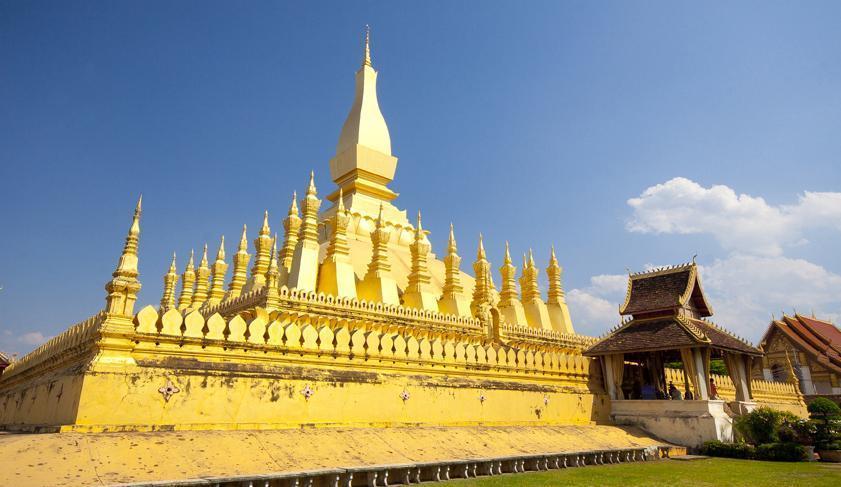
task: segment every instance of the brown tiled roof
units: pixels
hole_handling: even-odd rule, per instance
[[[619,312],[624,315],[645,313],[672,309],[683,306],[685,300],[691,298],[703,316],[710,316],[712,312],[704,297],[697,279],[697,269],[695,264],[686,264],[681,266],[637,274],[629,276],[629,284],[625,303]]]
[[[794,317],[784,316],[782,320],[773,321],[764,335],[761,344],[765,346],[773,330],[779,330],[800,351],[808,355],[812,360],[841,375],[841,354],[839,350],[841,346],[841,332],[833,324],[812,318],[807,318],[796,314]]]
[[[725,350],[729,350],[752,355],[762,355],[761,351],[755,347],[734,336],[725,330],[711,323],[700,320],[691,319],[690,322],[699,327],[709,340],[713,347]]]
[[[644,320],[632,320],[585,351],[584,354],[589,356],[616,353],[627,353],[677,349],[705,345],[720,349],[753,355],[762,355],[760,351],[712,324],[701,320],[686,320],[676,317]]]
[[[700,343],[692,334],[679,324],[674,317],[651,320],[633,320],[604,339],[598,342],[585,351],[585,355],[597,355],[613,353],[628,353],[680,348],[696,346]]]

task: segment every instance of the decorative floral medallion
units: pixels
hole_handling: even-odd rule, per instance
[[[410,393],[404,389],[400,394],[400,397],[404,402],[410,399]]]
[[[158,389],[158,392],[162,394],[167,403],[173,395],[180,392],[180,388],[174,385],[171,380],[167,380],[166,385]]]
[[[482,393],[479,395],[479,399],[480,403],[484,403],[487,399],[487,398],[484,393]]]
[[[313,388],[312,390],[308,384],[307,384],[301,392],[303,394],[304,398],[308,400],[314,393]]]

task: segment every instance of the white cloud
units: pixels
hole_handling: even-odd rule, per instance
[[[817,228],[833,228],[841,230],[841,193],[822,192],[806,192],[800,195],[796,204],[773,206],[760,197],[737,193],[728,186],[718,185],[706,188],[686,178],[679,177],[648,188],[638,197],[629,199],[628,203],[633,209],[633,214],[626,227],[629,231],[641,233],[670,234],[712,234],[726,250],[759,255],[782,255],[784,248],[804,242],[804,231]]]
[[[600,335],[619,322],[620,318],[618,311],[619,304],[623,301],[627,287],[627,275],[598,275],[591,277],[589,286],[581,289],[573,289],[568,292],[566,297],[573,323],[578,333],[595,336]]]
[[[47,341],[52,337],[45,335],[40,331],[32,331],[19,334],[5,328],[0,335],[0,350],[11,355],[14,354],[21,356]]]
[[[18,338],[18,341],[23,344],[32,346],[36,346],[40,345],[50,339],[42,333],[36,331],[34,332],[29,332],[25,333]]]
[[[841,276],[809,261],[778,256],[756,256],[736,254],[724,259],[717,259],[710,265],[700,267],[703,286],[715,312],[713,320],[734,332],[756,342],[765,331],[772,313],[778,317],[784,310],[788,315],[795,311],[809,316],[814,310],[816,316],[823,319],[836,320],[841,316]]]
[[[841,276],[809,261],[781,256],[761,256],[734,254],[726,258],[714,260],[711,265],[699,266],[704,291],[715,313],[712,320],[733,332],[756,343],[767,328],[772,313],[779,317],[783,311],[790,315],[795,311],[809,316],[814,312],[817,317],[837,323],[841,316]],[[624,301],[628,275],[599,275],[591,278],[589,287],[571,290],[566,294],[574,325],[579,333],[598,337],[619,321],[618,307]]]

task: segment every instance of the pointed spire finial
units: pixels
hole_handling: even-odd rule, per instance
[[[247,225],[245,224],[244,223],[243,227],[240,241],[238,249],[238,251],[246,251],[248,246],[247,237]]]
[[[452,223],[450,223],[450,228],[448,244],[448,249],[449,253],[457,253],[457,247],[455,238],[454,233],[454,228]]]
[[[418,211],[417,216],[417,220],[416,235],[422,236],[423,235],[423,231],[421,217],[421,213],[422,212]]]
[[[529,266],[531,267],[535,267],[535,264],[533,256],[533,251],[530,247],[529,252]]]
[[[297,204],[297,191],[293,191],[293,194],[291,203],[289,209],[288,216],[296,216],[296,218],[299,214],[299,210]]]
[[[510,255],[510,250],[509,243],[507,240],[505,243],[505,249],[504,264],[507,265],[511,264],[512,262]]]
[[[225,259],[225,238],[222,234],[219,249],[217,253],[216,260],[219,261],[224,261]]]
[[[337,215],[338,213],[342,213],[345,211],[345,207],[343,201],[343,188],[340,187],[338,200],[337,205]]]
[[[378,227],[382,226],[383,220],[383,205],[381,202],[379,206],[378,216],[376,222]]]
[[[176,254],[174,251],[173,254],[171,264],[169,270],[169,272],[174,273],[177,271],[176,264]]]
[[[270,233],[269,220],[268,210],[264,210],[264,218],[262,226],[260,232],[261,235],[267,235]]]
[[[479,233],[479,238],[477,256],[477,260],[487,259],[486,258],[485,250],[483,244],[483,237],[482,233]]]
[[[557,260],[555,252],[555,249],[554,245],[551,245],[550,260],[550,265],[553,264],[557,265]]]
[[[208,261],[207,256],[208,246],[206,242],[204,245],[203,255],[202,258],[200,262],[200,267],[202,266],[206,267],[208,265]]]
[[[190,256],[187,266],[188,269],[194,267],[194,249],[191,249]]]
[[[363,62],[363,66],[367,66],[372,67],[370,52],[370,26],[366,23],[365,30],[365,49]]]
[[[311,171],[309,183],[307,190],[307,196],[315,196],[317,193],[316,187],[314,181],[314,171]]]

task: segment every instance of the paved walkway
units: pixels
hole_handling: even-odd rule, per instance
[[[29,486],[68,485],[103,485],[158,480],[175,480],[211,476],[234,476],[337,467],[357,467],[369,465],[418,463],[457,458],[494,457],[545,452],[574,451],[652,446],[661,443],[633,427],[595,426],[415,427],[341,429],[337,428],[316,428],[263,431],[185,431],[174,432],[82,434],[78,433],[40,434],[0,434],[0,485]]]

